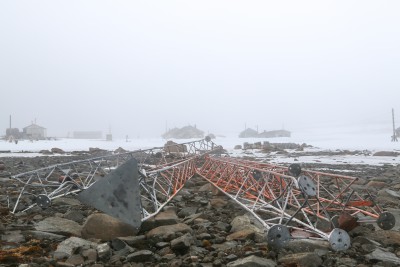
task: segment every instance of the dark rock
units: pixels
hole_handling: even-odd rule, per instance
[[[193,230],[187,225],[185,224],[179,223],[179,224],[163,226],[158,227],[148,232],[146,235],[147,238],[150,239],[156,240],[156,242],[163,241],[169,241],[175,238],[177,233],[192,233]]]
[[[63,241],[57,246],[57,250],[54,252],[59,254],[57,255],[67,255],[68,257],[72,255],[77,249],[86,249],[93,248],[97,247],[97,244],[77,237],[72,237]]]
[[[83,215],[81,211],[71,210],[72,211],[68,211],[63,217],[66,219],[74,221],[78,223],[83,223],[83,222],[85,219],[85,215]]]
[[[93,262],[97,261],[97,250],[95,249],[87,249],[83,250],[81,254],[86,260],[91,261],[95,261]]]
[[[233,261],[237,259],[238,257],[238,256],[234,254],[229,254],[231,255],[226,256],[226,260],[230,262],[231,261]]]
[[[156,247],[160,249],[163,248],[167,247],[171,244],[167,242],[158,242],[157,244],[156,242]]]
[[[141,250],[128,255],[126,258],[127,261],[130,262],[145,262],[150,261],[153,259],[154,255],[151,251],[147,250]]]
[[[215,226],[215,228],[216,228],[222,231],[229,232],[229,231],[231,227],[231,225],[220,221],[218,221]]]
[[[80,255],[71,255],[66,261],[66,263],[71,264],[74,266],[78,266],[83,264],[84,262],[84,258]]]
[[[115,154],[119,154],[129,152],[121,147],[120,147],[118,148],[114,151]]]
[[[155,219],[155,227],[168,225],[173,225],[178,223],[178,218],[174,210],[166,210],[168,211],[161,212],[156,215],[154,219]]]
[[[172,240],[171,243],[171,249],[175,252],[181,254],[185,254],[189,249],[192,243],[193,245],[194,241],[193,237],[189,234],[186,234],[182,236]]]
[[[114,251],[118,251],[126,247],[127,245],[128,244],[124,241],[118,238],[111,240],[111,246]]]
[[[207,240],[212,239],[212,236],[208,233],[202,233],[196,236],[196,237],[201,240],[205,240],[203,239]]]
[[[106,150],[95,147],[90,147],[89,149],[89,153],[95,154],[100,153],[106,152]]]
[[[316,267],[321,266],[321,265],[323,261],[322,261],[321,257],[314,253],[309,253],[305,252],[307,253],[301,253],[285,255],[277,261],[281,264],[285,266],[294,266],[292,265],[299,267]]]
[[[102,243],[104,244],[98,244],[96,248],[97,254],[100,260],[104,261],[108,260],[111,256],[111,250],[110,246],[106,243]]]
[[[52,153],[61,154],[65,154],[65,151],[59,148],[52,148],[51,151]]]
[[[118,239],[126,243],[127,245],[135,247],[139,247],[146,243],[146,236],[144,235],[137,235],[139,236],[134,236],[118,237]]]
[[[184,218],[194,214],[198,211],[198,207],[186,207],[182,209],[178,214],[178,215],[180,218]]]

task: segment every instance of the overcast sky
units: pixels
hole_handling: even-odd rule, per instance
[[[191,124],[207,132],[219,134],[240,132],[246,126],[263,130],[285,129],[293,130],[324,124],[360,124],[381,122],[391,124],[391,108],[395,108],[400,119],[400,1],[216,1],[55,1],[5,1],[0,1],[0,136],[9,125],[9,114],[13,119],[13,127],[22,128],[34,121],[46,128],[48,136],[64,136],[77,130],[99,130],[106,134],[110,128],[115,137],[160,136],[166,128],[179,127]]]

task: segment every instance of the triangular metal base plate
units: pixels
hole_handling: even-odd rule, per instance
[[[140,188],[138,176],[138,169],[136,159],[132,158],[109,174],[105,177],[98,181],[78,195],[78,199],[85,204],[93,207],[111,216],[131,225],[139,230],[141,223],[141,214],[142,212],[140,194]]]

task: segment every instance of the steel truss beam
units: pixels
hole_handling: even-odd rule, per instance
[[[53,199],[70,194],[77,194],[83,203],[88,204],[138,228],[142,222],[155,215],[173,198],[190,178],[197,173],[255,216],[265,227],[267,234],[266,239],[271,246],[279,248],[294,238],[324,239],[328,241],[333,249],[338,251],[350,248],[350,239],[347,232],[360,223],[376,222],[380,228],[387,230],[393,228],[395,221],[393,214],[384,211],[376,204],[368,191],[356,192],[353,188],[358,178],[347,176],[304,170],[297,163],[287,167],[228,157],[221,157],[221,147],[216,146],[209,138],[203,140],[119,154],[60,164],[16,175],[10,178],[22,186],[8,188],[8,205],[12,212],[25,211],[37,205],[42,208],[50,206]],[[215,151],[218,156],[211,156]]]
[[[14,214],[19,211],[26,211],[37,205],[43,208],[48,207],[53,199],[70,194],[75,194],[87,189],[122,164],[133,158],[137,159],[138,168],[140,172],[140,177],[146,177],[141,184],[152,183],[158,186],[153,188],[153,196],[156,195],[154,190],[160,190],[161,193],[169,192],[165,187],[159,176],[162,175],[164,179],[172,182],[173,192],[179,184],[175,178],[178,169],[182,167],[186,169],[188,159],[193,159],[198,156],[219,149],[209,138],[201,140],[179,144],[172,145],[105,156],[59,164],[15,175],[9,178],[15,181],[17,186],[8,188],[8,206]],[[152,199],[157,202],[155,210],[159,210],[159,205],[160,201],[153,197]],[[145,217],[152,213],[144,210]],[[188,170],[187,175],[191,174]],[[180,177],[180,181],[184,178]],[[27,195],[30,197],[22,197]]]
[[[375,204],[370,194],[366,190],[363,195],[351,189],[357,178],[320,172],[301,170],[299,165],[292,165],[288,168],[280,166],[226,157],[207,157],[204,165],[198,170],[199,174],[228,196],[254,215],[264,226],[268,232],[267,238],[271,245],[282,248],[291,238],[321,238],[329,241],[334,250],[344,250],[350,247],[350,238],[345,230],[350,230],[360,223],[375,222],[383,229],[391,229],[394,225],[394,218],[392,214],[382,211],[380,207]]]

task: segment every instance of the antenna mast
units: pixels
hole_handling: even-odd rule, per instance
[[[392,115],[393,129],[393,133],[391,141],[393,142],[397,142],[398,141],[396,132],[395,123],[394,114],[394,110],[392,107]]]

